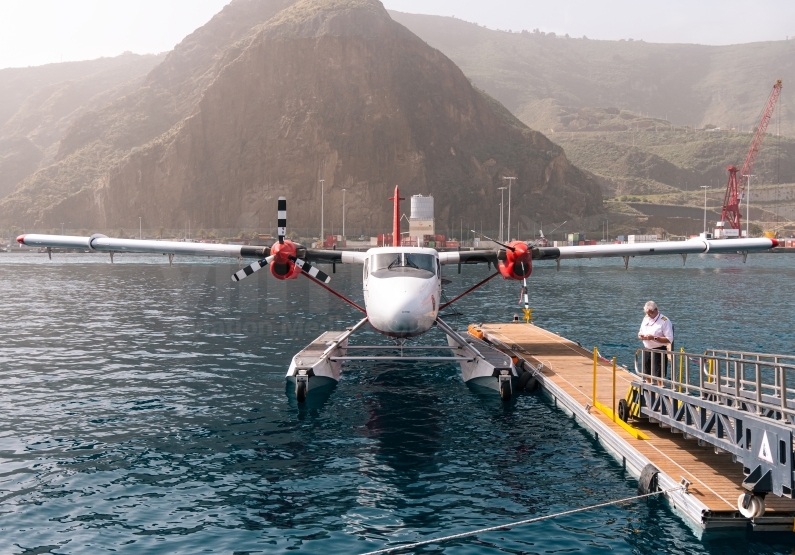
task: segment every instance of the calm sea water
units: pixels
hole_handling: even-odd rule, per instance
[[[355,312],[308,281],[278,282],[262,272],[236,286],[228,278],[238,267],[214,260],[181,260],[171,269],[161,256],[118,256],[112,266],[103,255],[0,255],[0,262],[0,527],[0,553],[200,553],[355,553],[500,524],[633,495],[637,485],[592,437],[539,396],[523,395],[507,406],[462,384],[458,368],[449,364],[349,365],[340,384],[327,395],[300,406],[286,392],[284,377],[291,356],[326,329],[340,329],[358,320]],[[739,257],[690,257],[684,268],[679,257],[633,259],[627,272],[620,260],[567,262],[558,273],[552,265],[538,266],[532,277],[531,295],[537,323],[630,364],[644,301],[653,298],[676,325],[677,345],[696,351],[709,347],[794,353],[792,315],[795,256],[753,254],[744,265]],[[793,547],[745,535],[701,540],[659,500],[652,500],[570,516],[426,548],[427,553],[790,553]],[[517,310],[518,284],[495,281],[459,303],[460,323],[509,320]],[[361,302],[360,267],[338,267],[331,284]],[[448,269],[450,296],[488,275],[485,268],[468,267],[460,276]],[[383,341],[370,332],[361,341]]]

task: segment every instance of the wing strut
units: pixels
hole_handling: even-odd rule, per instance
[[[335,296],[352,306],[361,312],[366,314],[366,310],[354,302],[338,292],[334,290],[321,281],[316,278],[305,272],[301,272],[301,274],[311,280],[331,293]]]
[[[439,308],[440,311],[444,309],[455,302],[471,292],[485,284],[496,276],[500,275],[498,271],[464,292],[455,297],[451,300],[441,305]]]

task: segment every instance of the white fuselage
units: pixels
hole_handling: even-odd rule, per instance
[[[363,288],[366,311],[370,324],[379,332],[394,337],[410,337],[425,333],[433,326],[439,310],[441,291],[441,268],[437,251],[429,248],[403,247],[382,247],[368,250],[363,271]]]

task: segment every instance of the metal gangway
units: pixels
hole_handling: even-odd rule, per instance
[[[718,452],[730,452],[734,461],[742,463],[745,477],[741,486],[749,493],[739,496],[738,508],[744,516],[751,518],[764,514],[764,498],[768,493],[793,498],[793,433],[795,429],[795,356],[724,350],[708,350],[701,354],[644,349],[635,352],[635,371],[640,379],[631,385],[623,415],[648,418],[683,433],[685,438],[696,438],[700,445],[712,444]]]

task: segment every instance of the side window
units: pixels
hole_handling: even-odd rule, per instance
[[[441,265],[439,260],[438,257],[436,261],[437,263],[437,276],[441,277]]]
[[[368,276],[369,264],[369,259],[368,257],[365,261],[364,268],[364,277],[366,280]]]

